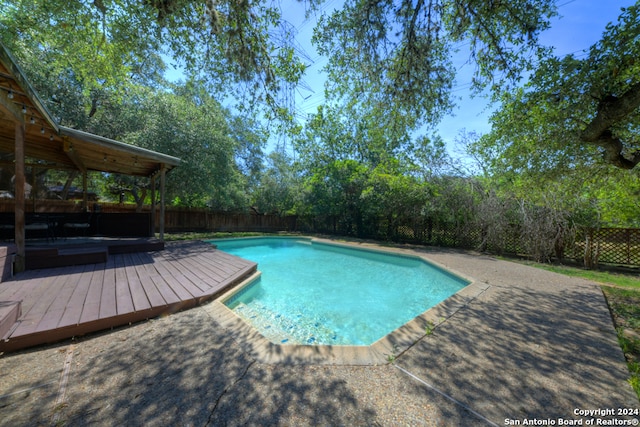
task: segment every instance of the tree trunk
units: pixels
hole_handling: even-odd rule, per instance
[[[595,117],[581,133],[580,137],[583,141],[600,146],[604,149],[603,157],[606,161],[620,168],[627,169],[633,169],[640,161],[640,151],[635,152],[629,157],[623,156],[624,146],[624,142],[612,133],[611,128],[621,120],[633,113],[640,107],[640,83],[636,83],[620,97],[617,97],[612,95],[604,97],[599,104]]]

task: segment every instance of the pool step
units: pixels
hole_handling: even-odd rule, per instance
[[[10,330],[12,330],[14,326],[21,314],[21,301],[0,301],[0,339],[6,336]]]
[[[245,319],[263,334],[266,338],[271,340],[276,343],[305,344],[315,344],[319,337],[323,337],[324,344],[333,344],[338,338],[337,333],[333,330],[323,325],[321,321],[306,319],[302,314],[298,314],[293,318],[274,312],[263,307],[259,308],[247,305],[243,303],[239,303],[234,309],[234,312]],[[258,319],[265,319],[262,323]]]
[[[73,244],[62,244],[59,246],[30,246],[26,248],[26,258],[25,260],[27,269],[37,269],[59,267],[75,265],[94,264],[107,262],[109,255],[139,252],[149,252],[163,250],[165,246],[163,241],[152,239],[130,239],[122,241],[115,240],[104,243],[89,244],[85,243]]]
[[[108,257],[108,247],[78,248],[66,248],[62,249],[56,248],[48,248],[27,248],[26,253],[26,269],[38,269],[87,264],[100,263],[106,262]]]

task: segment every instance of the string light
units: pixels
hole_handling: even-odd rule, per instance
[[[27,109],[25,105],[26,104],[23,104],[22,109],[22,113],[25,114],[27,113]]]
[[[43,126],[42,125],[40,132],[42,134],[46,133],[45,132],[45,130]]]
[[[32,116],[31,115],[30,122],[31,124],[35,124],[35,118]]]
[[[7,95],[9,99],[13,99],[14,97],[14,95],[12,89],[9,89],[8,94],[9,95]]]

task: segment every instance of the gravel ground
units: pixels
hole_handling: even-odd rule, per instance
[[[120,329],[0,357],[0,426],[70,425],[137,426],[343,425],[348,426],[474,426],[523,425],[525,420],[560,420],[605,421],[614,417],[631,422],[634,417],[581,416],[575,410],[640,409],[639,402],[627,381],[628,374],[602,291],[593,283],[471,253],[432,249],[421,251],[434,261],[488,286],[486,290],[395,359],[394,363],[375,366],[336,366],[316,364],[266,364],[252,358],[234,338],[233,333],[217,323],[204,306]]]

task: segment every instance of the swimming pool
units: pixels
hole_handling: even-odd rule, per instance
[[[316,242],[307,239],[279,238],[246,238],[210,241],[221,250],[258,263],[261,276],[223,301],[226,306],[254,327],[271,342],[278,344],[335,345],[370,345],[466,286],[469,282],[430,264],[419,258]]]

